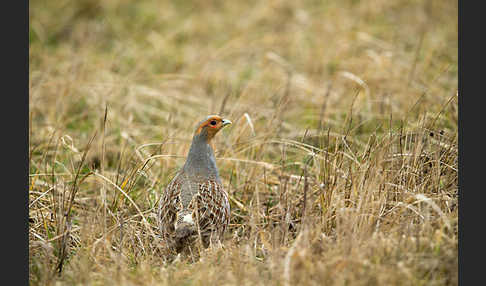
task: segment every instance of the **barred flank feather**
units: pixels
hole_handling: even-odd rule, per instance
[[[193,195],[185,207],[183,202],[185,198],[180,195],[188,192],[181,191],[181,178],[188,178],[179,173],[168,186],[165,191],[165,194],[159,206],[160,230],[164,238],[168,241],[173,240],[170,244],[176,247],[177,252],[181,252],[181,245],[191,242],[196,238],[199,228],[203,241],[203,245],[207,247],[212,236],[221,240],[229,222],[230,216],[230,208],[227,194],[224,190],[221,184],[213,180],[209,180],[198,184],[198,192]]]

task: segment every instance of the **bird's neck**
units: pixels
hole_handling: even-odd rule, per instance
[[[211,178],[218,179],[219,177],[218,171],[215,160],[214,153],[213,149],[206,137],[199,135],[195,135],[192,142],[183,170],[188,174],[190,174],[200,178],[206,179]]]

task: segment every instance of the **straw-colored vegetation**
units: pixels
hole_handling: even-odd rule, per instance
[[[30,1],[29,100],[30,118],[29,179],[29,277],[32,285],[457,285],[458,270],[457,147],[457,47],[457,1],[422,0],[262,1],[177,1],[80,0],[74,1]],[[161,192],[184,161],[196,123],[209,114],[221,114],[235,123],[215,136],[216,157],[223,183],[231,199],[231,224],[222,249],[201,250],[199,261],[181,260],[169,264],[164,261],[155,215]]]

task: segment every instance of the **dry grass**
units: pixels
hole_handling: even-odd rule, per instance
[[[30,3],[30,72],[29,276],[32,285],[435,285],[457,285],[458,268],[457,148],[457,3],[453,1],[376,0],[372,1],[105,1],[80,0],[76,1],[35,1]],[[199,261],[165,264],[155,221],[156,204],[165,185],[183,163],[195,123],[208,114],[221,114],[235,122],[214,139],[221,177],[231,199],[231,224],[222,250],[203,250]]]

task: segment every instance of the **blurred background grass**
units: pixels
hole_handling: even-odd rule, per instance
[[[32,284],[48,284],[57,281],[69,284],[204,284],[209,281],[236,284],[246,276],[244,284],[291,283],[281,274],[290,272],[277,261],[286,255],[301,231],[303,179],[286,182],[286,177],[298,179],[309,162],[310,216],[319,219],[309,237],[309,248],[303,247],[302,260],[291,267],[301,283],[326,284],[436,285],[457,284],[457,231],[445,232],[448,221],[457,222],[457,63],[458,44],[457,1],[416,0],[268,1],[93,1],[30,1],[29,5],[30,215],[30,272]],[[157,237],[146,238],[150,228],[140,222],[140,214],[129,201],[118,203],[123,196],[107,179],[126,191],[155,227],[152,211],[165,184],[184,161],[195,123],[209,114],[218,113],[235,122],[216,139],[216,153],[224,183],[232,198],[232,225],[226,252],[204,258],[212,265],[160,266],[161,256],[156,254]],[[391,215],[390,228],[366,236],[346,222],[344,229],[360,235],[353,245],[349,236],[339,232],[339,212],[351,201],[360,211],[344,220],[371,213]],[[70,231],[70,255],[64,257],[60,240],[67,226],[57,215],[65,212],[63,201],[73,186],[77,187]],[[408,240],[395,232],[409,221],[422,227],[414,235],[422,237],[412,252],[401,243]],[[441,216],[430,217],[431,204],[415,210],[423,222],[408,214],[418,199],[406,196],[410,193],[426,195],[441,211]],[[62,277],[52,274],[61,257],[69,259]],[[125,241],[116,241],[118,229],[126,219]],[[268,247],[262,233],[277,241],[261,254],[254,249]],[[116,247],[125,247],[124,259],[109,256]],[[98,132],[84,161],[81,156],[94,132]],[[75,176],[78,167],[87,179],[79,184]],[[366,252],[372,239],[377,241],[373,256]],[[406,156],[398,166],[386,165],[394,158]],[[334,239],[314,245],[322,233]],[[279,235],[274,232],[287,222],[292,226]],[[287,186],[295,197],[295,202],[286,202]],[[100,172],[107,180],[99,182],[90,172]],[[370,171],[376,182],[365,186]],[[110,264],[129,272],[111,272]],[[105,251],[94,251],[101,239]],[[362,185],[349,183],[363,178]],[[270,212],[276,205],[281,213]],[[354,201],[348,190],[356,191]],[[394,248],[404,255],[391,254]],[[376,228],[376,221],[365,224]],[[148,159],[149,167],[140,168]]]

